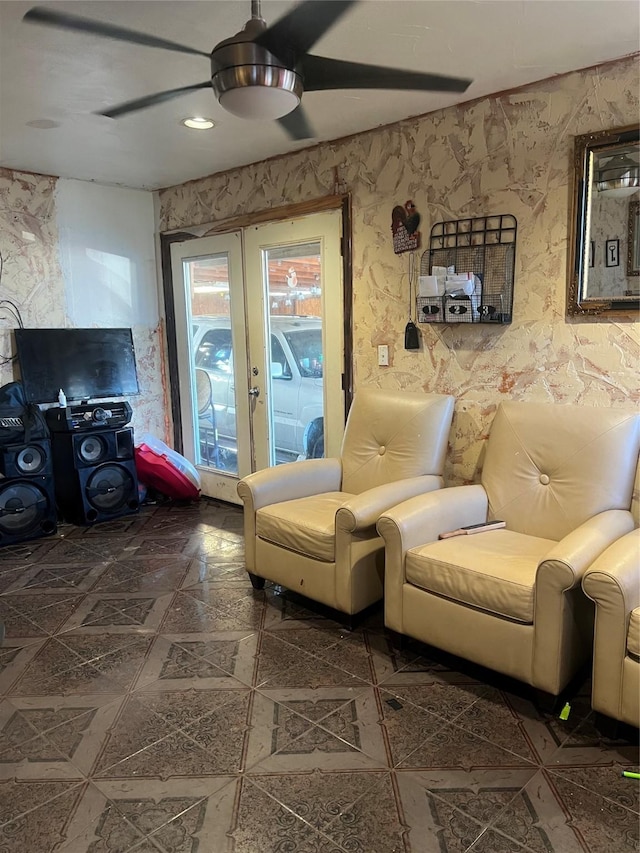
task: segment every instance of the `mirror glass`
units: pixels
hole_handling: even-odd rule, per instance
[[[574,208],[570,274],[567,308],[569,314],[597,314],[614,311],[624,313],[638,311],[640,303],[640,127],[634,126],[576,137],[574,165]]]

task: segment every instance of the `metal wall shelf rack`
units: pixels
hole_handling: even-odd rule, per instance
[[[430,233],[429,248],[422,254],[419,272],[420,276],[431,275],[434,267],[453,267],[456,273],[473,273],[476,277],[476,287],[471,295],[417,296],[417,314],[419,323],[483,323],[488,325],[509,324],[512,318],[517,222],[513,215],[503,214],[434,223]]]

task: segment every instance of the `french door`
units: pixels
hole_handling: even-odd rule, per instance
[[[237,480],[249,472],[271,466],[339,452],[344,425],[344,396],[341,383],[344,365],[342,264],[340,254],[341,212],[331,211],[219,235],[173,243],[171,248],[178,361],[179,392],[184,455],[200,470],[203,494],[237,503]]]

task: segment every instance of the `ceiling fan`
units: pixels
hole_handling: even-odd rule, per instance
[[[239,33],[218,43],[209,53],[152,35],[42,7],[34,7],[25,14],[23,20],[60,29],[77,31],[136,44],[203,56],[210,60],[211,77],[203,82],[164,91],[133,100],[99,111],[100,115],[115,118],[149,107],[195,90],[212,88],[221,106],[234,115],[244,118],[277,120],[292,139],[299,140],[313,137],[311,126],[301,104],[303,92],[340,89],[400,89],[420,91],[444,91],[465,92],[471,80],[332,59],[313,55],[307,52],[344,14],[357,0],[304,0],[269,27],[261,16],[260,0],[251,0],[251,18]]]

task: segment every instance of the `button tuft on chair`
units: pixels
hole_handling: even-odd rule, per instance
[[[386,451],[386,448],[383,444],[379,449],[379,455],[384,455]]]
[[[544,474],[540,474],[539,481],[540,483],[544,485],[548,485],[550,482],[550,478],[548,475]]]

